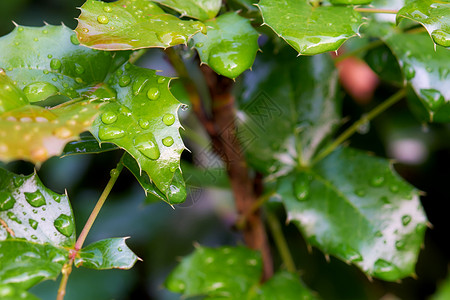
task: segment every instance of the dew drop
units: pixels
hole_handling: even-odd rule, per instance
[[[74,231],[74,226],[71,219],[68,215],[62,214],[56,219],[55,218],[54,224],[55,228],[62,234],[67,237],[70,237]]]
[[[38,222],[33,219],[29,219],[29,223],[31,227],[35,230],[36,230],[38,226]]]
[[[380,231],[376,231],[374,235],[376,236],[374,237],[378,237],[378,238],[383,236],[382,232]]]
[[[450,34],[442,30],[438,29],[439,30],[434,30],[431,35],[433,39],[436,43],[445,47],[450,47]]]
[[[415,70],[410,64],[406,63],[405,63],[403,67],[404,73],[407,80],[410,80],[414,78],[415,76]]]
[[[118,250],[118,252],[122,252],[123,251],[122,248],[119,247]]]
[[[385,180],[386,179],[382,176],[377,176],[373,177],[370,181],[370,185],[372,185],[374,187],[379,187],[383,185]]]
[[[21,176],[17,176],[13,178],[13,182],[15,187],[19,187],[23,184],[24,180]]]
[[[173,138],[169,136],[169,137],[164,138],[162,141],[162,142],[164,146],[168,147],[172,146],[174,142]]]
[[[60,60],[58,59],[51,59],[50,64],[51,69],[55,70],[59,70],[61,68],[62,64]]]
[[[148,129],[150,126],[150,122],[148,120],[144,119],[140,119],[138,122],[140,127],[143,129]]]
[[[56,195],[52,197],[55,202],[60,203],[61,199],[60,196],[56,196]]]
[[[147,97],[151,100],[155,100],[159,98],[160,93],[159,89],[155,87],[153,87],[149,89],[147,93]]]
[[[172,114],[168,113],[163,116],[162,120],[165,125],[170,126],[173,124],[174,124],[175,120],[175,116]]]
[[[396,241],[395,246],[397,250],[401,250],[404,249],[405,245],[405,242],[401,240],[397,240],[399,241]]]
[[[166,46],[173,45],[182,44],[186,43],[186,37],[179,33],[175,33],[177,32],[169,31],[171,32],[166,32],[158,33],[156,34],[161,43]]]
[[[11,195],[6,192],[2,191],[0,191],[0,211],[5,211],[10,209],[13,208],[14,205],[16,201]]]
[[[160,84],[165,82],[166,78],[162,77],[159,77],[158,79],[158,83],[160,83]]]
[[[109,6],[106,6],[103,8],[104,12],[111,12],[112,10],[113,9]]]
[[[80,75],[84,73],[85,71],[84,67],[78,64],[75,64],[75,72]]]
[[[10,212],[7,212],[7,217],[11,220],[19,224],[23,224],[22,223],[17,217],[14,213]]]
[[[402,220],[402,224],[405,226],[406,226],[410,223],[412,218],[410,218],[412,217],[408,215],[404,215],[401,220]]]
[[[101,15],[97,17],[97,21],[101,24],[107,24],[109,23],[109,19],[105,16],[103,15]]]
[[[124,130],[121,129],[117,127],[111,126],[107,126],[109,127],[101,127],[98,134],[101,140],[108,140],[117,139],[123,137],[125,134]]]
[[[304,201],[308,198],[310,190],[310,181],[307,174],[303,173],[299,173],[301,174],[297,174],[293,183],[293,188],[294,194],[297,200],[300,201]]]
[[[196,43],[195,46],[196,48],[200,48],[204,46],[204,44],[200,42],[198,43]]]
[[[359,197],[364,197],[366,195],[366,191],[363,189],[357,189],[356,191],[355,189],[355,194]]]
[[[186,111],[187,110],[189,106],[185,104],[181,104],[180,108],[181,108],[182,111]]]
[[[204,33],[205,35],[207,30],[205,25],[199,22],[195,22],[195,23],[190,24],[191,28],[199,30],[203,33]]]
[[[121,76],[119,80],[119,86],[123,87],[128,86],[131,81],[131,80],[130,76],[126,75],[122,76]]]
[[[79,45],[80,43],[78,39],[76,34],[74,34],[70,36],[70,40],[73,45]]]
[[[44,197],[40,191],[38,190],[34,191],[36,192],[24,192],[26,200],[30,205],[34,207],[38,207],[42,206],[46,204],[46,201]]]
[[[449,69],[444,67],[440,67],[439,70],[439,75],[441,80],[445,80],[448,76],[450,72],[450,70]]]
[[[117,121],[118,116],[117,115],[117,114],[111,111],[109,111],[102,114],[101,119],[104,124],[112,124]]]
[[[146,133],[139,136],[134,139],[134,146],[145,156],[153,160],[159,159],[160,155],[160,151],[153,134],[151,133]]]
[[[54,56],[51,54],[49,54],[46,56],[50,59]]]
[[[38,239],[36,235],[31,235],[30,237],[35,240],[37,240]]]
[[[397,185],[391,185],[389,188],[392,193],[397,193],[399,190],[399,186]]]
[[[420,93],[424,98],[426,101],[426,103],[430,110],[435,111],[441,107],[444,104],[445,100],[443,96],[438,90],[432,89],[422,89],[421,88]]]
[[[34,82],[24,87],[23,90],[25,94],[30,102],[36,102],[47,99],[49,97],[56,94],[59,91],[57,87],[56,87],[50,83],[46,82]]]
[[[383,259],[378,259],[375,263],[374,265],[373,274],[383,279],[388,280],[394,280],[398,278],[401,274],[401,273],[397,267],[391,263]]]

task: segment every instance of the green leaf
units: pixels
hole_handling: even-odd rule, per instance
[[[67,196],[55,193],[45,187],[35,173],[28,176],[16,175],[0,168],[0,263],[2,267],[0,271],[0,284],[10,284],[22,289],[27,289],[43,280],[57,277],[62,267],[68,260],[69,252],[66,247],[73,247],[75,243],[75,226],[71,208]]]
[[[410,19],[418,22],[424,26],[436,44],[446,47],[450,47],[450,2],[447,0],[442,1],[424,0],[417,0],[413,1],[409,1],[397,14],[397,24],[404,18]]]
[[[37,297],[27,292],[27,291],[16,288],[14,285],[4,285],[0,284],[0,295],[2,300],[40,300]]]
[[[174,292],[181,293],[186,297],[201,295],[205,295],[211,298],[218,297],[222,297],[234,299],[244,299],[250,288],[258,283],[262,270],[262,263],[259,253],[244,247],[224,247],[216,249],[198,246],[194,253],[184,258],[182,261],[168,277],[165,284],[168,289]]]
[[[206,33],[206,27],[201,22],[193,21],[184,21],[166,13],[153,2],[145,0],[137,0],[132,3],[126,0],[121,0],[111,3],[93,0],[88,0],[81,6],[81,14],[78,19],[79,22],[76,30],[79,40],[82,44],[91,48],[111,50],[126,50],[153,47],[160,47],[165,48],[180,44],[186,44],[188,39],[194,34],[201,31]]]
[[[196,34],[193,38],[193,43],[199,54],[202,63],[208,64],[216,73],[234,79],[247,69],[251,67],[255,59],[256,53],[259,48],[258,43],[258,33],[251,25],[249,20],[240,16],[235,13],[228,13],[218,17],[214,20],[206,22],[205,25],[209,27],[207,35],[200,33]]]
[[[118,54],[111,52],[99,52],[79,45],[74,32],[65,26],[57,26],[48,25],[41,27],[30,27],[18,26],[9,34],[0,38],[0,66],[6,71],[8,76],[16,83],[18,88],[23,90],[31,103],[43,100],[53,95],[59,94],[72,98],[79,97],[81,92],[84,92],[86,87],[103,81],[110,70],[115,68],[117,63],[122,64],[129,54],[125,52]]]
[[[23,92],[15,86],[13,81],[8,77],[3,69],[0,69],[0,115],[5,112],[21,107],[29,103],[27,98]]]
[[[267,281],[261,288],[259,293],[262,297],[257,297],[257,299],[264,300],[278,300],[293,299],[306,300],[319,299],[301,282],[300,282],[297,275],[284,271],[280,271]]]
[[[113,144],[109,143],[99,143],[90,133],[87,132],[80,134],[80,138],[81,139],[67,143],[62,154],[62,157],[71,155],[82,154],[96,154],[114,150],[119,148]]]
[[[399,61],[400,66],[405,78],[422,102],[423,109],[427,109],[430,121],[441,122],[446,122],[450,121],[450,90],[448,86],[450,75],[450,52],[442,48],[438,47],[435,51],[432,43],[424,32],[421,34],[392,34],[387,37],[385,41]]]
[[[338,75],[331,58],[327,55],[296,58],[288,47],[276,55],[272,49],[263,49],[263,55],[259,55],[253,67],[253,72],[245,73],[241,82],[242,89],[237,90],[237,98],[240,103],[240,109],[244,113],[238,134],[251,164],[260,171],[267,174],[281,172],[287,172],[299,164],[306,165],[314,156],[322,144],[334,131],[340,120],[341,101],[337,95]]]
[[[382,45],[370,50],[364,55],[364,60],[381,79],[391,84],[398,86],[403,86],[403,76],[396,58],[392,53],[390,49],[386,45]]]
[[[101,104],[93,102],[90,100],[73,100],[49,109],[38,106],[29,105],[1,114],[0,115],[0,160],[7,161],[22,159],[30,161],[34,163],[40,163],[52,156],[61,154],[67,142],[78,139],[79,134],[90,129],[98,113],[98,109]]]
[[[154,1],[171,8],[175,10],[181,14],[181,16],[186,16],[201,20],[206,20],[214,18],[220,10],[222,2],[221,0],[154,0]]]
[[[346,40],[358,34],[358,30],[362,23],[361,15],[352,9],[352,7],[338,7],[326,6],[312,7],[307,0],[261,0],[258,5],[261,11],[263,17],[264,23],[270,27],[289,44],[301,55],[312,55],[325,52],[337,50]]]
[[[126,64],[115,72],[108,82],[113,89],[117,90],[117,101],[108,104],[102,108],[102,114],[94,123],[91,132],[99,141],[112,143],[124,149],[137,161],[139,168],[148,174],[150,178],[162,193],[166,195],[170,192],[170,186],[175,173],[179,168],[180,155],[185,148],[179,133],[180,125],[177,114],[178,109],[181,104],[173,97],[169,90],[169,78],[156,75],[154,70],[141,68]]]
[[[100,270],[111,269],[115,268],[120,269],[130,269],[136,262],[139,258],[129,249],[125,242],[126,238],[112,238],[104,240],[98,241],[80,250],[75,260],[75,265],[78,267],[82,265],[83,267]]]
[[[413,274],[419,251],[424,239],[426,217],[419,200],[418,191],[404,181],[394,172],[391,164],[385,159],[377,158],[349,148],[340,148],[327,157],[312,169],[297,170],[278,180],[278,192],[285,204],[288,215],[288,220],[297,225],[309,243],[327,253],[358,266],[368,275],[389,281],[395,281]]]
[[[330,4],[331,3],[335,5],[337,4],[338,5],[342,4],[347,5],[358,5],[369,4],[373,1],[371,0],[330,0]]]

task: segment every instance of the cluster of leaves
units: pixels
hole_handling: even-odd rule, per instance
[[[321,53],[337,50],[346,40],[358,34],[381,42],[381,46],[367,53],[366,60],[383,79],[401,78],[412,110],[420,118],[427,121],[450,122],[449,57],[450,3],[439,1],[408,1],[397,13],[396,23],[367,15],[355,5],[372,4],[375,9],[391,9],[394,4],[383,1],[361,1],[343,0],[326,2],[299,0],[262,0],[254,7],[251,1],[235,0],[226,5],[242,9],[238,13],[221,6],[221,0],[186,1],[168,0],[121,0],[111,3],[89,0],[82,6],[75,32],[64,26],[17,27],[0,41],[0,159],[6,162],[21,159],[40,164],[51,156],[102,152],[122,148],[126,153],[121,162],[133,173],[147,194],[172,204],[182,203],[187,194],[180,166],[180,156],[185,147],[179,134],[180,124],[177,112],[181,105],[169,91],[170,78],[156,75],[156,71],[133,66],[136,49],[153,47],[166,48],[184,44],[197,51],[200,61],[221,75],[237,80],[236,97],[242,114],[243,141],[252,141],[246,148],[247,159],[252,167],[267,177],[267,192],[283,203],[290,221],[297,225],[309,244],[358,267],[369,276],[392,281],[412,275],[426,227],[426,217],[420,204],[418,191],[396,175],[389,161],[354,149],[342,147],[326,152],[341,119],[337,72],[330,56]],[[74,222],[67,196],[55,194],[44,187],[35,174],[25,177],[0,170],[0,291],[11,299],[20,294],[33,299],[25,290],[44,279],[55,278],[69,261],[75,246]],[[300,293],[306,300],[315,297],[290,273],[280,272],[262,286],[257,283],[262,264],[257,254],[242,248],[207,249],[199,247],[194,254],[184,260],[167,281],[167,288],[190,296],[200,294],[213,298],[273,299],[276,293],[281,300]],[[107,239],[76,251],[75,264],[98,269],[131,267],[137,258],[126,246],[123,239]],[[387,74],[381,63],[386,56],[399,63],[398,74]],[[259,33],[251,23],[268,25],[259,28],[266,38],[263,54],[257,55]],[[276,35],[286,41],[296,52],[280,43]],[[429,35],[416,29],[419,23],[425,27]],[[242,269],[238,275],[232,264]],[[297,58],[295,54],[315,56]],[[78,136],[88,130],[90,135]],[[252,66],[253,72],[243,72]]]

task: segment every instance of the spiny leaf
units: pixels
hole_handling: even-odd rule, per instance
[[[82,44],[95,49],[116,50],[124,50],[154,47],[160,47],[165,48],[180,44],[185,44],[192,35],[200,31],[206,32],[206,28],[201,22],[191,21],[184,21],[166,13],[155,4],[150,1],[144,0],[139,0],[131,2],[126,0],[120,0],[116,2],[110,3],[94,0],[87,0],[81,8],[81,13],[76,31],[79,39]]]
[[[263,54],[258,56],[253,68],[253,72],[245,73],[238,84],[243,88],[236,89],[241,111],[245,114],[240,125],[238,136],[244,146],[250,163],[261,172],[268,174],[275,174],[279,172],[287,172],[300,163],[307,164],[317,152],[322,144],[334,131],[340,120],[340,110],[341,102],[337,94],[337,72],[332,61],[328,55],[318,55],[311,57],[295,58],[294,52],[288,46],[277,54],[269,47],[263,49]]]
[[[67,247],[72,247],[75,243],[75,226],[71,208],[67,196],[55,193],[43,186],[36,174],[26,176],[16,175],[0,168],[0,263],[2,267],[0,271],[0,284],[13,284],[19,288],[26,289],[45,279],[56,278],[65,262],[69,261]]]
[[[270,27],[281,37],[302,55],[312,55],[325,52],[337,50],[341,44],[351,37],[357,35],[362,22],[360,14],[354,11],[352,7],[338,7],[326,6],[312,7],[307,0],[261,0],[258,5],[260,9],[265,23]]]
[[[128,247],[125,242],[125,238],[110,238],[93,243],[81,250],[75,260],[75,265],[78,267],[82,265],[83,267],[101,270],[117,268],[120,269],[130,269],[137,262],[138,258]]]
[[[180,103],[173,97],[168,88],[169,84],[169,78],[156,75],[154,70],[144,69],[127,64],[122,66],[111,78],[108,82],[113,89],[117,90],[117,101],[108,104],[102,108],[102,115],[94,122],[92,133],[98,140],[113,143],[127,151],[138,163],[140,169],[146,172],[161,192],[166,195],[169,191],[172,180],[176,171],[179,167],[180,156],[184,148],[179,132],[180,125],[177,114]]]
[[[413,1],[409,1],[397,14],[397,23],[401,21],[404,18],[410,19],[418,22],[424,26],[436,44],[446,47],[450,47],[450,2],[446,0],[442,1],[426,0],[417,0]]]
[[[183,16],[187,16],[201,20],[206,20],[214,18],[216,16],[220,9],[222,2],[221,0],[154,0],[154,1],[171,8],[179,12]]]
[[[2,300],[39,300],[38,298],[24,290],[19,289],[12,285],[4,285],[0,284],[0,294],[2,298]]]
[[[4,69],[9,77],[16,83],[18,88],[22,89],[31,102],[37,102],[56,94],[60,94],[72,98],[79,97],[86,87],[103,81],[108,73],[117,64],[122,64],[129,54],[125,52],[118,54],[111,52],[99,52],[79,45],[74,32],[65,26],[57,26],[47,25],[42,27],[30,27],[18,26],[9,34],[0,38],[0,67]]]
[[[209,27],[207,35],[200,33],[196,34],[193,38],[193,43],[198,52],[203,63],[207,64],[217,73],[228,77],[234,79],[247,69],[251,67],[255,59],[256,53],[259,48],[258,43],[258,33],[250,24],[249,20],[234,13],[228,13],[218,17],[214,20],[206,22],[205,25]]]
[[[404,77],[412,87],[422,103],[417,103],[422,107],[421,110],[426,110],[425,115],[430,121],[441,122],[446,122],[450,121],[450,89],[448,88],[450,75],[450,52],[442,48],[438,47],[435,51],[432,43],[426,34],[408,34],[394,33],[387,37],[385,41],[399,61]]]
[[[370,156],[359,151],[341,147],[310,170],[295,171],[288,175],[278,179],[278,192],[285,204],[289,220],[299,227],[309,243],[325,252],[360,267],[366,274],[388,281],[398,280],[413,274],[419,251],[424,239],[426,219],[423,209],[420,204],[418,192],[394,173],[392,166],[387,160]]]

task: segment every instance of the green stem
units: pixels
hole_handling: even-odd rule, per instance
[[[267,220],[268,225],[273,237],[277,248],[279,252],[283,262],[286,268],[289,272],[295,273],[296,269],[295,264],[284,236],[279,221],[275,215],[267,209],[265,213]]]
[[[340,145],[357,131],[359,127],[366,123],[370,121],[404,97],[406,93],[405,89],[401,89],[393,95],[376,107],[371,111],[367,114],[363,116],[357,121],[353,124],[334,140],[334,142],[332,143],[321,152],[317,155],[311,163],[312,166],[327,156],[331,153]]]
[[[335,63],[338,63],[347,58],[355,56],[361,52],[369,50],[377,47],[383,44],[383,41],[381,40],[376,40],[365,45],[352,51],[344,53],[344,54],[337,56],[334,60]]]
[[[123,168],[122,158],[117,165],[116,169],[112,169],[110,173],[111,177],[93,210],[76,242],[74,249],[78,252],[81,248],[93,224],[101,209],[107,198],[115,183]]]
[[[380,13],[393,14],[397,14],[398,12],[398,10],[385,9],[369,8],[355,7],[357,8],[354,8],[355,11],[369,13]]]
[[[71,258],[68,263],[63,266],[62,271],[62,277],[58,291],[56,300],[63,300],[66,292],[66,288],[69,276],[72,270],[73,258]]]

